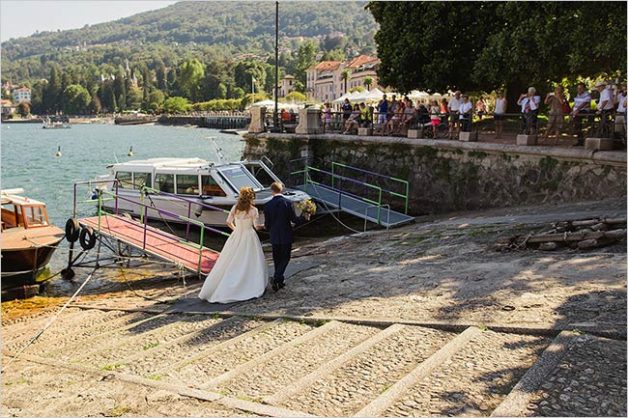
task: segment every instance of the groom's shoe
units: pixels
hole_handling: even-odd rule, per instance
[[[277,292],[279,289],[280,288],[278,282],[274,279],[272,279],[271,284],[271,286],[274,292]]]
[[[284,281],[279,282],[277,284],[279,289],[281,289],[285,287],[285,285]]]

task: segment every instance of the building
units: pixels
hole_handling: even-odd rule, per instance
[[[322,102],[334,100],[343,95],[353,88],[361,86],[367,88],[365,82],[370,78],[372,83],[368,87],[369,90],[379,87],[377,74],[377,70],[380,63],[380,59],[364,55],[360,55],[346,62],[333,61],[323,61],[308,68],[306,72],[306,89],[309,99],[315,101]],[[342,78],[345,70],[348,76],[346,81]]]
[[[285,75],[281,82],[280,93],[280,97],[284,97],[286,96],[291,92],[295,90],[294,81],[295,83],[295,77],[291,75]]]
[[[17,104],[24,102],[29,102],[30,104],[31,98],[31,89],[26,87],[19,87],[21,88],[14,89],[12,92],[13,102]]]
[[[3,118],[7,116],[11,115],[16,112],[16,108],[10,100],[5,99],[1,99],[0,102],[0,112]]]

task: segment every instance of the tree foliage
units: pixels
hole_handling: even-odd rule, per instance
[[[626,74],[626,3],[614,3],[612,11],[596,2],[370,2],[368,7],[380,27],[375,37],[379,57],[382,61],[379,73],[381,83],[402,91],[417,89],[437,89],[491,90],[505,85],[510,91],[534,84],[542,85],[550,80],[561,81],[564,77],[587,76],[616,73]]]
[[[185,98],[181,97],[172,97],[165,100],[163,104],[163,111],[170,113],[183,113],[189,111],[190,107],[189,101]]]
[[[64,112],[70,114],[83,114],[88,112],[92,98],[87,89],[80,85],[76,84],[71,84],[64,90],[63,94],[65,99],[64,102],[65,105]]]

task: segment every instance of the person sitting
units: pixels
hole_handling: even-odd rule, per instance
[[[359,125],[360,113],[360,109],[359,105],[356,104],[353,109],[353,110],[345,122],[345,129],[343,133],[344,134],[348,134],[354,130],[355,128],[356,132]]]
[[[401,122],[400,120],[399,133],[403,136],[407,136],[407,132],[410,125],[414,123],[416,118],[416,113],[411,100],[407,96],[404,100],[404,104],[405,104],[403,112]]]
[[[359,126],[362,127],[368,127],[370,123],[369,112],[364,102],[362,102],[359,107],[360,109]]]
[[[471,132],[471,121],[473,110],[473,106],[469,99],[468,95],[462,95],[462,102],[459,108],[459,115],[461,126],[461,132]]]
[[[432,137],[435,138],[437,137],[437,127],[441,124],[440,111],[441,110],[436,100],[433,100],[430,105],[429,111],[430,115],[430,122],[432,129]]]
[[[396,105],[396,111],[392,115],[389,121],[388,121],[386,129],[389,135],[396,135],[398,132],[399,125],[402,119],[403,115],[403,109],[400,105]]]
[[[541,99],[540,96],[536,95],[536,90],[534,87],[530,87],[526,93],[521,94],[517,102],[518,105],[521,106],[522,122],[522,133],[528,135],[535,135],[537,130],[538,111]]]

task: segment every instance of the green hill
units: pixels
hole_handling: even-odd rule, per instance
[[[253,54],[264,59],[274,51],[274,2],[181,2],[162,9],[141,13],[127,18],[77,29],[54,32],[42,32],[28,37],[8,40],[2,44],[2,78],[17,81],[48,77],[50,63],[57,63],[62,68],[78,65],[124,65],[126,60],[133,62],[161,60],[167,65],[175,65],[183,59],[194,57],[205,59],[217,57],[238,57],[242,54]],[[352,55],[358,52],[373,52],[375,48],[373,37],[376,25],[370,13],[364,9],[365,2],[312,2],[280,2],[280,27],[281,49],[285,54],[294,51],[304,39],[313,38],[320,44],[321,51],[341,48]]]

